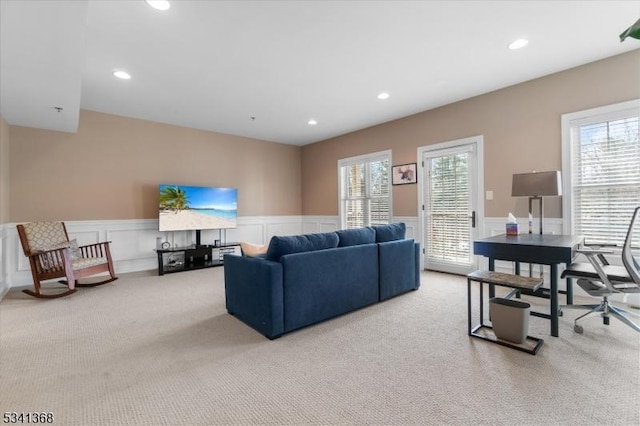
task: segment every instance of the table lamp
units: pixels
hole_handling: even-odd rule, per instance
[[[539,200],[540,208],[540,234],[543,234],[543,196],[562,196],[561,171],[534,172],[529,173],[513,174],[512,187],[512,196],[516,197],[525,196],[529,197],[528,203],[529,211],[529,233],[532,233],[532,204],[534,200]]]

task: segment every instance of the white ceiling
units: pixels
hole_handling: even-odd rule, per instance
[[[640,1],[201,1],[174,0],[166,13],[152,9],[142,0],[114,1],[34,1],[0,0],[0,113],[9,124],[73,132],[78,129],[79,108],[296,145],[304,145],[371,126],[638,48],[640,40],[619,41],[618,35],[640,17]],[[515,52],[506,48],[510,42],[522,36],[530,40],[529,46]],[[113,78],[114,69],[127,70],[133,77],[126,81]],[[392,96],[383,102],[375,97],[383,90]],[[315,127],[306,124],[311,117],[319,121]]]

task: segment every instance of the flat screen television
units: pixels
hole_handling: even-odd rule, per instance
[[[220,229],[237,228],[237,188],[230,188],[208,187],[160,184],[159,189],[159,231],[170,231]]]

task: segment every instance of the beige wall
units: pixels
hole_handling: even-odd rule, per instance
[[[9,223],[9,141],[10,136],[9,133],[9,126],[5,120],[0,115],[0,224]]]
[[[392,148],[393,165],[417,161],[417,147],[478,135],[484,135],[484,189],[494,191],[494,201],[485,201],[485,215],[489,217],[504,217],[509,211],[521,217],[527,213],[527,199],[510,197],[512,173],[561,169],[561,135],[560,126],[562,114],[640,98],[640,49],[631,52],[541,78],[336,138],[302,147],[302,202],[304,215],[337,215],[337,160],[344,158]],[[393,186],[394,216],[418,216],[417,185]],[[545,202],[545,217],[561,217],[561,199],[547,198]]]
[[[39,220],[148,219],[157,217],[157,184],[166,183],[238,187],[239,191],[239,212],[241,216],[264,215],[337,215],[337,161],[343,158],[392,148],[394,165],[415,162],[418,147],[478,135],[484,135],[485,189],[494,191],[494,201],[485,201],[485,216],[501,217],[510,211],[520,216],[526,214],[526,200],[510,197],[511,174],[519,172],[561,169],[560,114],[640,98],[640,49],[631,52],[353,133],[302,148],[81,110],[79,131],[75,134],[12,126],[0,119],[0,209],[4,222]],[[394,216],[417,216],[417,185],[393,186]],[[561,217],[560,199],[546,201],[546,217]],[[12,164],[9,169],[7,150]]]
[[[79,131],[75,134],[11,126],[10,212],[9,221],[14,222],[41,220],[82,220],[149,219],[157,218],[158,183],[168,183],[239,188],[238,214],[242,216],[263,215],[301,215],[301,147],[260,141],[253,139],[191,129],[153,122],[81,110]]]

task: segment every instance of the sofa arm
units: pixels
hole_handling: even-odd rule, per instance
[[[234,316],[270,339],[278,338],[284,331],[283,284],[282,265],[278,262],[269,261],[261,258],[248,257],[226,254],[224,260],[225,294],[227,312]]]
[[[419,267],[416,267],[416,256],[418,249],[413,239],[405,239],[379,243],[380,291],[380,301],[385,300],[398,295],[419,288],[419,275],[416,277]]]
[[[422,253],[421,252],[421,247],[419,242],[415,242],[414,244],[415,252],[415,289],[419,288],[421,284],[421,274],[420,265]]]

